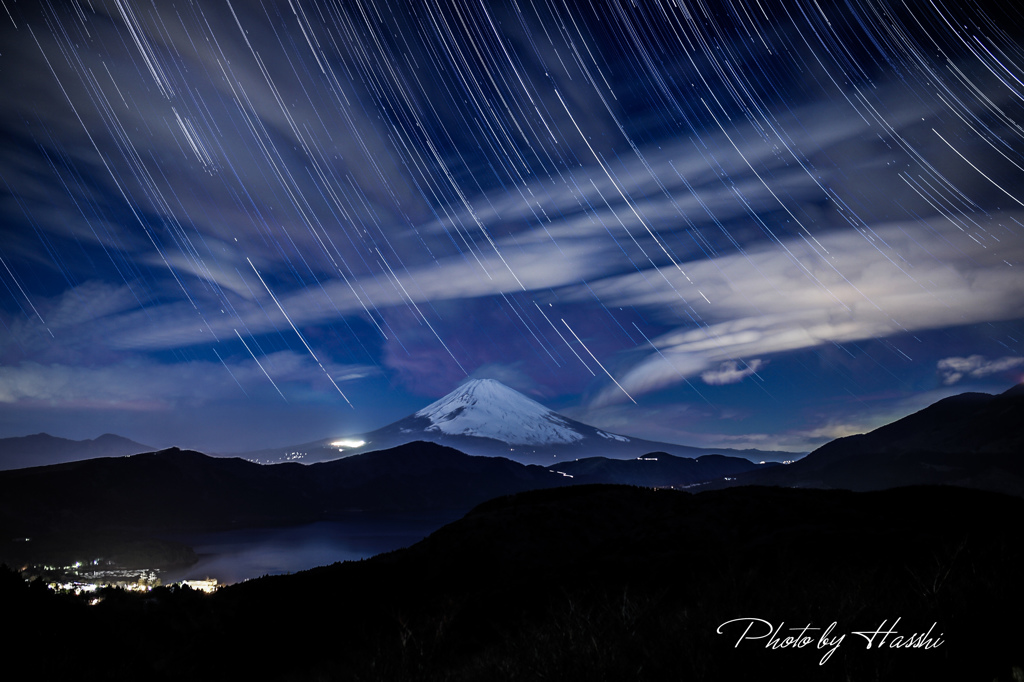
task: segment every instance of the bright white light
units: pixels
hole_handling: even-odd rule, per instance
[[[358,448],[366,444],[366,442],[362,440],[350,439],[342,439],[331,443],[331,447],[346,448]]]

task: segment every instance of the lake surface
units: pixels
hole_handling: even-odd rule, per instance
[[[222,584],[229,584],[260,576],[292,573],[341,561],[358,560],[411,545],[462,515],[437,513],[428,515],[378,517],[316,523],[295,527],[236,530],[212,533],[178,535],[168,538],[191,546],[199,557],[199,561],[190,567],[160,572],[160,578],[165,585],[181,580],[215,578]]]

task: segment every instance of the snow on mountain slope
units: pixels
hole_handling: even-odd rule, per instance
[[[566,420],[542,405],[493,379],[471,380],[414,415],[431,421],[426,430],[451,435],[471,436],[494,439],[513,445],[540,445],[567,444],[584,439],[583,435],[572,429]]]

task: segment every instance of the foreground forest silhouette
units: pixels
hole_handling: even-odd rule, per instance
[[[951,487],[914,487],[867,493],[769,488],[738,488],[697,494],[604,485],[535,491],[489,501],[413,547],[367,560],[245,582],[206,596],[184,589],[158,588],[145,597],[109,589],[96,607],[23,581],[10,571],[2,574],[6,620],[17,625],[7,644],[43,679],[513,680],[934,679],[1010,680],[1024,668],[1024,582],[1020,577],[1024,548],[1019,541],[1024,499]],[[823,665],[821,649],[766,648],[767,639],[737,643],[738,629],[716,632],[724,622],[753,617],[788,627],[836,625],[835,632],[870,631],[899,618],[899,634],[941,632],[942,645],[927,648],[866,648],[866,637],[849,634]]]

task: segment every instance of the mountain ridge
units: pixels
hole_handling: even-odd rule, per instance
[[[693,460],[678,458],[675,467],[648,461],[617,461],[615,470],[598,464],[587,469],[586,460],[568,464],[582,469],[579,477],[545,466],[523,464],[504,457],[472,456],[436,443],[420,442],[310,465],[291,462],[263,465],[240,458],[212,457],[196,451],[173,448],[125,457],[106,457],[0,472],[0,561],[24,560],[39,545],[81,544],[83,538],[103,535],[142,541],[164,533],[276,527],[345,519],[353,515],[437,512],[459,515],[487,500],[524,491],[591,483],[627,483],[665,487],[682,487],[757,466],[738,458],[710,457]],[[33,543],[12,542],[10,538],[36,538]]]
[[[37,466],[42,466],[103,457],[116,457],[130,455],[155,450],[152,446],[142,444],[112,433],[105,433],[94,439],[75,440],[54,436],[44,432],[30,435],[0,439],[0,471]]]
[[[869,432],[833,440],[792,464],[770,470],[738,474],[735,481],[711,483],[709,487],[724,487],[732,485],[780,485],[792,487],[843,488],[858,491],[876,490],[904,485],[921,484],[959,485],[1024,496],[1024,429],[1024,384],[1019,384],[1000,394],[964,393],[940,400],[912,414]]]

